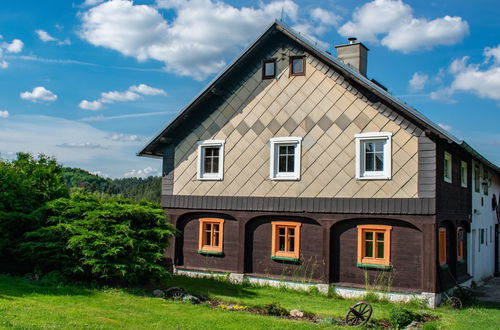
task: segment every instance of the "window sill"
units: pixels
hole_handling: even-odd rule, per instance
[[[444,265],[440,265],[440,269],[443,270],[448,270],[449,268],[450,267],[446,264],[442,264]]]
[[[392,178],[388,176],[362,176],[355,179],[360,180],[391,180]]]
[[[390,270],[392,269],[392,265],[385,265],[373,264],[361,263],[357,263],[357,267],[361,268],[370,269],[377,269]]]
[[[444,182],[451,184],[453,183],[451,179],[444,178]]]
[[[466,259],[461,259],[463,260],[458,260],[458,263],[461,264],[466,264],[467,260],[466,262]]]
[[[300,179],[300,177],[271,177],[270,180],[277,181],[299,181]]]
[[[271,259],[273,260],[288,261],[293,262],[297,262],[301,259],[297,258],[289,257],[275,256],[271,256]]]
[[[224,255],[224,252],[222,251],[209,251],[203,250],[199,250],[196,252],[200,254],[211,255]]]
[[[198,179],[197,177],[197,180],[202,181],[221,181],[224,179],[220,177],[216,178],[203,178],[199,177]]]

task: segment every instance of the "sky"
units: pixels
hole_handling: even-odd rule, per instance
[[[382,0],[365,1],[355,0],[305,1],[300,0],[242,1],[186,0],[110,0],[0,1],[0,158],[11,159],[20,151],[54,156],[65,166],[78,167],[105,177],[143,177],[160,174],[161,160],[137,157],[136,153],[152,138],[229,63],[274,20],[282,18],[285,23],[315,41],[321,47],[335,54],[334,46],[346,43],[346,37],[355,36],[370,49],[368,57],[368,76],[382,83],[395,95],[456,136],[465,140],[495,164],[500,165],[500,22],[500,3],[496,0],[442,0],[438,1]]]

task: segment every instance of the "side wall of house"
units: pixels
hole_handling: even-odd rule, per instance
[[[278,77],[272,80],[263,80],[259,60],[254,71],[236,91],[205,120],[175,147],[174,195],[254,196],[265,197],[334,197],[357,198],[419,198],[419,138],[424,132],[385,106],[369,101],[358,92],[337,73],[307,53],[306,76],[289,77],[288,58],[282,59],[282,49],[275,49],[268,55],[278,59]],[[392,180],[375,180],[361,181],[355,179],[355,142],[354,135],[363,132],[393,132],[392,147]],[[269,179],[270,157],[269,138],[286,136],[302,137],[301,179],[297,181],[274,181]],[[225,140],[224,179],[220,181],[197,181],[197,141],[208,139]],[[289,55],[305,53],[299,49],[294,48],[286,51]],[[424,197],[431,197],[428,192]]]

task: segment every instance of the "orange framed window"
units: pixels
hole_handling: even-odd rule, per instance
[[[300,255],[300,235],[301,223],[295,222],[291,222],[277,221],[272,223],[272,257],[277,257],[298,259]]]
[[[458,227],[457,230],[457,260],[459,261],[464,259],[464,245],[465,233],[462,227]]]
[[[439,261],[440,265],[444,265],[447,263],[446,250],[446,228],[441,227],[440,229],[439,227]]]
[[[210,218],[200,218],[199,221],[199,252],[223,252],[224,223],[224,219]]]
[[[390,265],[390,256],[391,234],[392,226],[380,225],[358,225],[358,258],[357,260],[358,264],[368,264],[388,266]]]

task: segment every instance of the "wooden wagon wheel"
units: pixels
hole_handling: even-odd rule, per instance
[[[168,299],[178,300],[182,298],[185,294],[184,290],[180,288],[176,287],[171,287],[165,291],[165,297]]]
[[[372,306],[367,302],[359,302],[352,306],[351,306],[345,317],[345,324],[351,326],[357,326],[366,324],[369,320],[372,314]]]

